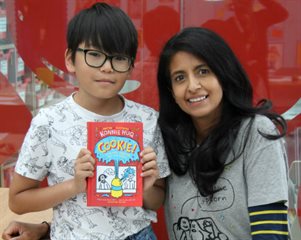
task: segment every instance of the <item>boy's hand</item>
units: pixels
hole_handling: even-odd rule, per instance
[[[146,191],[150,189],[154,184],[157,179],[158,179],[159,175],[159,170],[157,165],[157,161],[156,154],[153,149],[154,148],[148,147],[142,151],[140,155],[142,158],[141,160],[142,164],[142,168],[143,186],[143,190]]]
[[[88,177],[92,177],[94,173],[94,167],[95,161],[91,155],[91,153],[89,150],[82,148],[84,149],[81,149],[77,157],[75,164],[74,187],[76,193],[81,193],[86,191],[86,178]]]

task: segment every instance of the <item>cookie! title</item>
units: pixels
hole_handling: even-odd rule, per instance
[[[137,149],[137,142],[132,140],[131,138],[133,138],[135,134],[134,132],[127,129],[122,128],[120,129],[107,129],[99,131],[99,136],[103,138],[103,141],[102,141],[97,144],[97,148],[100,153],[105,153],[112,150],[119,151],[123,151],[129,153],[134,153]]]
[[[130,153],[135,153],[135,152],[137,148],[137,143],[132,144],[134,143],[132,141],[120,140],[116,140],[112,139],[112,140],[105,142],[100,142],[97,147],[99,152],[101,153],[105,153],[113,149],[114,149],[117,151],[124,151]],[[131,140],[130,138],[129,140]]]

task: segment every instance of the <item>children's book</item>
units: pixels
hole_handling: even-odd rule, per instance
[[[87,179],[87,206],[142,206],[142,179],[141,174],[142,170],[142,166],[139,155],[143,148],[143,124],[140,122],[87,122],[88,138],[88,148],[96,161],[94,176]]]

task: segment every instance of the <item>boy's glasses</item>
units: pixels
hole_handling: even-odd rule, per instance
[[[123,73],[128,71],[131,67],[132,63],[132,59],[126,56],[120,55],[108,55],[102,52],[97,50],[87,49],[77,48],[77,52],[78,51],[84,52],[85,60],[86,64],[91,67],[96,68],[102,67],[107,60],[108,58],[110,61],[112,69],[116,71],[117,72]]]

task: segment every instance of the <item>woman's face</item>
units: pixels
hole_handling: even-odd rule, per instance
[[[172,57],[170,65],[170,70],[173,95],[176,102],[182,110],[192,117],[193,120],[200,121],[204,121],[209,124],[211,124],[219,118],[221,110],[221,105],[223,94],[222,88],[217,78],[204,61],[187,52],[180,51]]]

